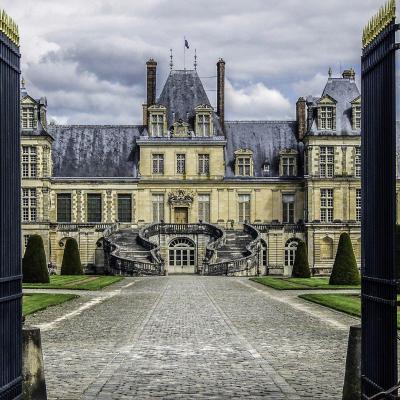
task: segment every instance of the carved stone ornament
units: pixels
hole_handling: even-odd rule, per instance
[[[183,189],[179,189],[177,190],[169,193],[168,196],[168,201],[170,205],[177,206],[189,206],[193,203],[194,197],[194,193],[189,191],[181,190]]]

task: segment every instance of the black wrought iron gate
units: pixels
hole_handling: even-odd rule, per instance
[[[398,379],[397,364],[397,313],[396,290],[395,250],[396,192],[396,89],[395,34],[397,27],[395,20],[395,1],[391,0],[371,22],[364,31],[362,62],[362,388],[363,398],[369,398],[396,385]],[[394,398],[391,394],[379,398]]]
[[[20,207],[20,97],[19,93],[20,81],[20,67],[19,40],[17,26],[0,9],[0,400],[19,399],[22,391],[21,366],[22,361],[21,352],[21,263]]]

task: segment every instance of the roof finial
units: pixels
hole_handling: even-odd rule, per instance
[[[197,64],[198,66],[197,59],[197,49],[195,49],[194,62],[194,68],[196,72],[197,70]]]
[[[23,90],[27,89],[25,87],[25,79],[22,75],[21,82],[21,89]]]
[[[170,67],[170,71],[172,71],[173,67],[173,52],[171,48],[170,51],[170,65],[169,63]]]
[[[329,78],[332,78],[332,71],[331,67],[329,67],[328,74]]]

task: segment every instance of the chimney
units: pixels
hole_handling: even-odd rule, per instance
[[[156,75],[157,63],[154,59],[150,58],[146,63],[147,69],[147,107],[149,107],[155,104],[156,102]],[[148,118],[149,116],[147,111],[147,113],[147,121],[148,123]]]
[[[353,68],[349,69],[351,70],[344,70],[342,74],[342,75],[344,79],[355,80],[355,72]]]
[[[296,103],[296,109],[297,131],[297,135],[299,140],[303,140],[304,137],[306,133],[307,126],[306,121],[307,121],[306,114],[306,100],[302,97],[300,97]]]
[[[222,128],[224,132],[224,111],[225,101],[224,97],[225,93],[225,62],[221,57],[217,63],[217,114],[219,117]]]

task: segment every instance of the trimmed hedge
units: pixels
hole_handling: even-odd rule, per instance
[[[47,266],[46,261],[46,257],[42,237],[39,235],[33,235],[29,237],[27,245],[24,256],[22,261],[23,283],[49,283],[49,275]]]
[[[358,285],[360,282],[360,276],[355,257],[353,250],[352,243],[350,237],[347,233],[342,233],[339,242],[334,264],[331,274],[329,282],[330,285]]]
[[[66,242],[63,258],[61,269],[61,275],[83,275],[83,270],[80,258],[80,254],[79,252],[78,245],[75,239],[69,238]]]
[[[302,241],[300,241],[297,247],[295,258],[293,266],[292,277],[297,278],[310,278],[311,276],[308,259],[307,250],[306,244]]]

